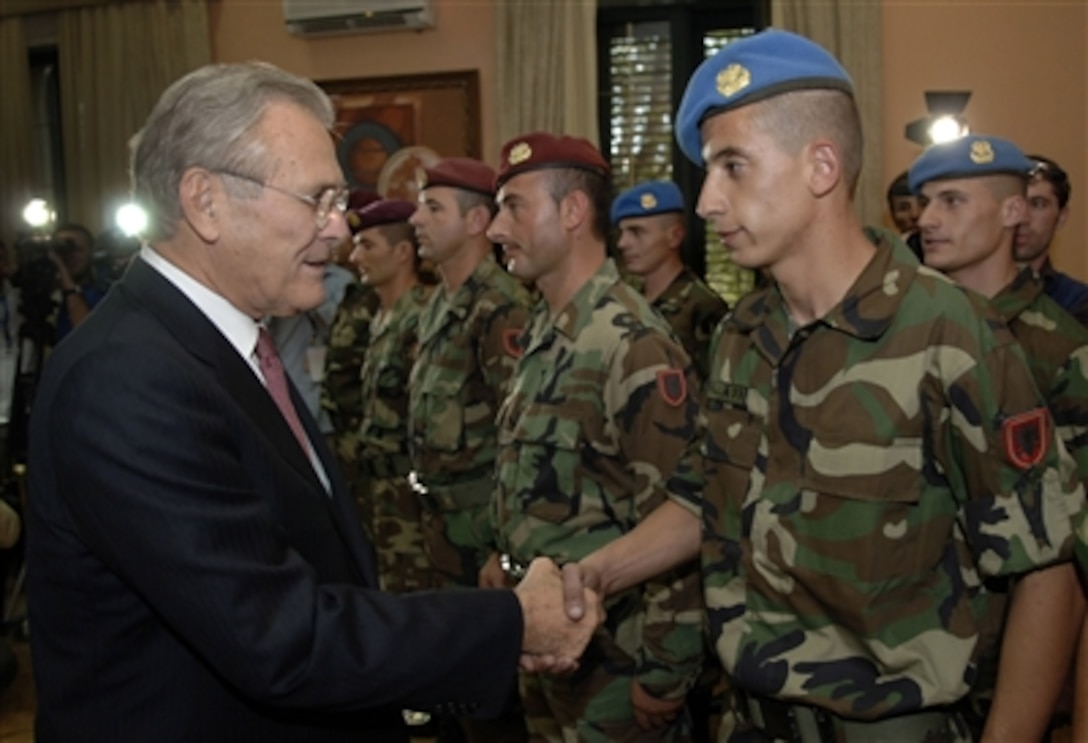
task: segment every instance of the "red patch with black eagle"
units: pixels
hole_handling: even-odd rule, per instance
[[[684,403],[687,398],[687,380],[683,371],[678,369],[668,369],[657,372],[657,384],[659,392],[666,403],[673,407],[678,407]]]
[[[509,329],[504,331],[502,336],[504,349],[509,356],[515,359],[520,359],[523,354],[523,349],[521,343],[521,338],[523,330],[519,328]]]
[[[1014,465],[1023,470],[1039,464],[1043,459],[1050,445],[1051,427],[1049,423],[1049,411],[1045,408],[1038,408],[1007,418],[1002,425],[1002,435],[1006,457]]]

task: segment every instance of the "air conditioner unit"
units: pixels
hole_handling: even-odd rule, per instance
[[[301,36],[314,36],[355,33],[370,33],[397,30],[412,30],[434,27],[432,0],[283,0],[286,27],[290,33]]]

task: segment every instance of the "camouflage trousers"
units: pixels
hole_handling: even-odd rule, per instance
[[[370,482],[371,523],[367,531],[371,534],[375,548],[380,584],[383,589],[392,593],[405,593],[438,587],[438,581],[424,550],[419,501],[404,477],[394,478],[373,478]]]
[[[651,731],[642,730],[636,723],[631,697],[631,686],[636,667],[636,661],[617,645],[604,629],[598,630],[582,658],[578,670],[569,677],[558,677],[520,673],[520,688],[531,743],[685,743],[691,740],[691,722],[686,709],[667,727]]]
[[[426,554],[441,584],[447,587],[464,586],[477,587],[480,570],[492,549],[493,537],[487,505],[482,505],[460,510],[448,511],[438,511],[425,505],[422,509],[422,530]],[[416,496],[424,499],[428,496]]]

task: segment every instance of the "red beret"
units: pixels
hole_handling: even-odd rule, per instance
[[[369,228],[389,224],[406,222],[417,207],[414,203],[402,200],[380,199],[371,202],[360,209],[348,213],[347,220],[353,234],[357,233]]]
[[[511,139],[502,147],[501,160],[495,185],[496,190],[512,177],[521,173],[544,168],[573,168],[585,170],[607,177],[610,171],[609,166],[597,148],[586,139],[567,136],[557,136],[543,132],[534,132]]]
[[[453,157],[443,159],[433,166],[422,168],[418,182],[420,190],[432,186],[447,186],[479,193],[488,196],[494,196],[495,172],[491,167],[480,161],[470,158]]]

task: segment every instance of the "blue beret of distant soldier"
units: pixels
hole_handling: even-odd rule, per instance
[[[917,158],[910,168],[908,176],[910,189],[916,194],[920,192],[925,183],[932,181],[975,177],[997,174],[1010,174],[1028,178],[1035,164],[1013,143],[1002,138],[980,135],[972,135],[930,146]]]
[[[791,91],[814,89],[839,90],[853,95],[853,83],[844,68],[828,51],[805,37],[777,29],[769,29],[730,43],[698,67],[689,81],[676,116],[675,133],[680,148],[688,159],[699,166],[703,164],[700,128],[704,121],[720,113]]]
[[[623,192],[614,200],[611,209],[611,219],[613,224],[618,224],[621,220],[632,217],[640,217],[673,212],[683,212],[685,208],[683,196],[679,188],[673,181],[657,181],[641,183]]]

